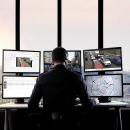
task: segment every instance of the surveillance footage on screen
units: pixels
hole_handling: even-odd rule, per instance
[[[81,52],[79,51],[67,51],[67,57],[66,64],[66,68],[73,71],[81,72]],[[53,69],[54,66],[52,62],[52,51],[44,51],[43,55],[44,67],[44,72],[48,72],[49,70]]]
[[[88,50],[84,50],[84,70],[85,72],[90,71],[99,71],[114,70],[121,70],[122,68],[122,61],[121,48],[119,47],[117,48],[108,48],[98,49]]]

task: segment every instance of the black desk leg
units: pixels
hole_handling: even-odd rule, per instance
[[[11,115],[11,111],[9,109],[5,109],[5,113],[4,126],[4,130],[12,130],[12,124]]]
[[[121,130],[123,130],[122,125],[122,118],[121,113],[121,109],[120,107],[119,112],[120,122]]]
[[[120,113],[120,108],[116,108],[116,130],[122,130],[122,121]]]
[[[8,113],[7,115],[8,111],[9,110],[5,109],[5,113],[4,124],[4,130],[8,130],[8,115],[7,117]]]

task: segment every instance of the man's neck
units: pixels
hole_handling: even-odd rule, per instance
[[[54,62],[54,66],[60,65],[64,65],[64,62]]]

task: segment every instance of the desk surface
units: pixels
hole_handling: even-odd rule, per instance
[[[115,101],[110,101],[112,102],[99,103],[95,104],[98,106],[130,106],[130,104],[125,102]]]
[[[0,106],[0,109],[4,109],[13,108],[20,108],[18,109],[23,108],[27,108],[28,106],[28,104],[27,103],[21,104],[19,104],[12,102],[8,103],[2,104]],[[104,103],[97,103],[96,106],[116,106],[114,107],[119,106],[120,107],[121,106],[125,106],[123,107],[130,106],[130,104],[125,102],[113,101],[110,102],[105,103],[107,102]],[[80,104],[76,106],[81,106],[81,104]],[[42,105],[39,106],[42,107]]]
[[[2,104],[1,103],[0,108],[1,110],[2,108],[4,109],[7,108],[5,109],[12,108],[27,108],[28,106],[29,105],[25,103],[23,104],[17,104],[13,102],[8,103]]]

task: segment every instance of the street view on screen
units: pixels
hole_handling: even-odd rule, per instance
[[[81,52],[79,51],[68,51],[67,50],[68,54],[66,62],[66,68],[73,71],[81,72]],[[46,72],[52,69],[53,69],[52,58],[52,51],[44,51],[43,55],[44,59],[43,58],[44,62],[44,72]]]
[[[90,71],[97,71],[112,70],[121,70],[122,68],[122,61],[121,48],[119,47],[117,48],[112,48],[100,49],[88,50],[84,50],[84,70],[85,72]]]

